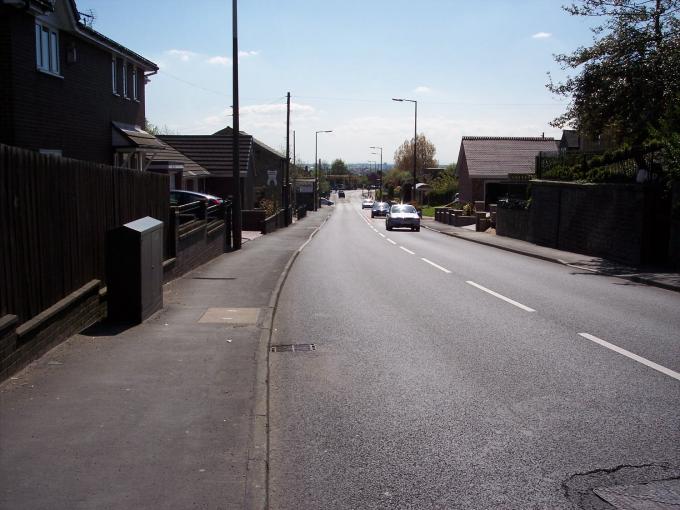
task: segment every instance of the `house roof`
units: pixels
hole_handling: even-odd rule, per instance
[[[135,63],[146,71],[158,71],[158,66],[153,62],[145,58],[88,26],[81,21],[81,15],[77,7],[75,0],[64,0],[61,2],[58,0],[0,0],[0,4],[14,5],[15,7],[32,11],[37,16],[55,11],[59,3],[63,4],[68,12],[67,16],[71,31],[105,49],[122,55]]]
[[[263,149],[285,160],[285,155],[269,146],[257,139],[253,136],[246,133],[240,130],[241,135],[251,136],[254,145]],[[228,126],[212,134],[215,135],[219,135],[232,136],[233,129]]]
[[[152,153],[152,158],[150,166],[152,168],[166,162],[181,163],[183,166],[183,175],[190,177],[198,177],[211,175],[206,169],[166,143],[159,140],[162,146]]]
[[[114,136],[112,142],[113,147],[128,147],[144,149],[158,149],[162,147],[163,143],[153,135],[143,130],[137,126],[127,124],[113,121],[114,131]],[[123,136],[115,136],[117,133]]]
[[[557,151],[558,146],[556,141],[552,138],[546,137],[485,137],[463,136],[458,160],[464,155],[467,165],[468,172],[470,177],[501,177],[506,178],[509,173],[533,173],[535,169],[535,158],[539,152]]]
[[[574,130],[563,130],[562,139],[561,137],[560,145],[561,147],[578,149],[580,146],[580,137],[578,131]]]
[[[216,135],[159,135],[161,140],[194,161],[214,175],[229,177],[233,176],[233,164],[232,160],[233,148],[233,140],[232,136]],[[241,174],[248,171],[253,142],[253,138],[249,135],[241,134],[239,144],[239,162]]]

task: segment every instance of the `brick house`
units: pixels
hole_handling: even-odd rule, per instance
[[[160,146],[152,136],[140,144],[127,144],[119,129],[140,130],[145,118],[145,85],[149,77],[158,71],[157,65],[94,30],[82,22],[74,0],[0,0],[0,136],[0,143],[68,157],[139,169],[144,168],[144,152],[148,149],[158,150]]]
[[[282,204],[283,176],[285,161],[285,156],[248,134],[241,131],[239,140],[240,186],[243,209],[258,207],[261,198],[272,198],[281,208]],[[211,135],[159,135],[159,139],[203,167],[210,173],[205,182],[205,192],[223,197],[233,196],[233,140],[231,128],[228,127]]]
[[[535,174],[535,159],[539,152],[557,152],[559,143],[551,137],[487,137],[463,136],[461,143],[456,170],[459,180],[461,199],[468,202],[484,201],[488,204],[494,202],[500,197],[512,192],[514,187],[524,189],[526,185],[513,180],[512,176]]]

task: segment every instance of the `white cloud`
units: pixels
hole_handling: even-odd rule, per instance
[[[187,50],[172,49],[167,51],[166,50],[166,54],[170,56],[178,59],[181,61],[186,62],[192,59],[198,55],[197,53]]]
[[[531,37],[535,39],[541,39],[550,38],[552,35],[552,33],[544,32],[540,32],[533,34]]]
[[[426,94],[432,92],[432,89],[426,86],[421,86],[423,85],[416,87],[414,90],[415,93],[419,93]]]
[[[256,56],[260,53],[259,50],[250,50],[246,51],[239,51],[238,54],[240,58],[254,56]]]
[[[230,64],[231,64],[232,60],[230,58],[222,56],[215,56],[208,58],[206,62],[210,64],[226,66]]]

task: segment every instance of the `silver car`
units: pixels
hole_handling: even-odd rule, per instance
[[[420,217],[415,207],[407,204],[399,204],[391,206],[391,207],[386,217],[386,228],[389,232],[394,228],[409,228],[413,231],[420,231]]]

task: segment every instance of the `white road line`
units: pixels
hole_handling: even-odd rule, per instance
[[[398,244],[392,240],[388,238],[386,240],[392,244],[395,245]]]
[[[577,333],[582,337],[587,339],[634,360],[675,379],[680,381],[680,373],[674,371],[640,356],[619,347],[587,333]]]
[[[401,249],[406,252],[412,255],[414,255],[416,254],[412,251],[402,246],[400,246],[400,250]]]
[[[444,272],[448,274],[452,272],[451,271],[429,260],[425,258],[421,258],[423,261]]]
[[[524,310],[528,312],[535,312],[535,310],[518,302],[504,296],[491,290],[471,281],[466,281],[466,283],[475,287],[496,297],[507,302]]]
[[[383,234],[379,232],[378,233],[381,237],[385,238],[387,237]],[[377,233],[377,230],[376,231]]]

